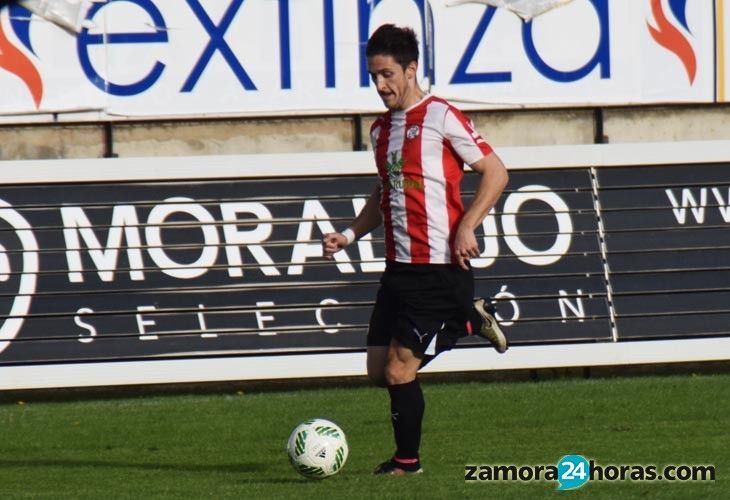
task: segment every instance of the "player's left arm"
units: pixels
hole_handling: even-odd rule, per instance
[[[458,227],[455,238],[454,249],[458,263],[465,271],[469,268],[467,262],[470,258],[478,257],[480,253],[475,234],[476,230],[493,207],[506,186],[509,178],[507,171],[502,161],[494,151],[471,164],[471,168],[481,175],[474,199],[466,211]]]

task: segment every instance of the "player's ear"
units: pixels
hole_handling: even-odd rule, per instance
[[[417,62],[413,61],[406,66],[405,74],[406,72],[406,77],[409,79],[413,79],[416,77],[417,73],[417,66],[418,68]]]

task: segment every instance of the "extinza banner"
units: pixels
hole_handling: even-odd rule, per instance
[[[413,26],[421,42],[420,80],[425,89],[472,109],[515,106],[587,105],[725,101],[728,94],[727,72],[730,37],[725,35],[728,14],[723,1],[613,0],[576,0],[526,22],[509,11],[474,2],[448,6],[445,0],[110,0],[93,2],[78,33],[62,28],[12,2],[0,9],[0,113],[8,114],[98,110],[102,116],[188,116],[366,112],[379,112],[383,107],[370,81],[364,49],[370,33],[385,22]]]

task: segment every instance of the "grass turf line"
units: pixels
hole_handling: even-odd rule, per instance
[[[425,472],[424,476],[400,478],[372,476],[373,467],[393,452],[387,393],[377,388],[340,388],[278,392],[161,396],[53,402],[10,402],[0,405],[0,498],[96,499],[101,498],[419,498],[551,498],[556,494],[584,498],[730,498],[730,487],[724,477],[730,467],[729,397],[730,375],[674,376],[500,383],[424,383],[427,404],[421,453]],[[714,464],[717,469],[717,482],[590,483],[573,492],[559,493],[554,482],[464,482],[464,464],[555,464],[561,456],[571,453],[581,454],[602,464]],[[300,478],[289,465],[284,450],[289,433],[300,421],[317,416],[333,419],[345,429],[350,447],[350,458],[341,473],[322,482]]]

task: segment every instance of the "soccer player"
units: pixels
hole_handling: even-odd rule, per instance
[[[369,73],[388,111],[373,123],[370,134],[380,181],[360,213],[343,232],[323,235],[323,254],[327,258],[384,223],[386,266],[371,317],[367,339],[367,368],[369,379],[389,391],[396,450],[394,456],[374,469],[376,474],[406,475],[422,472],[419,456],[421,428],[425,405],[417,374],[418,369],[442,352],[454,346],[459,338],[473,332],[489,339],[499,352],[507,350],[507,342],[484,299],[474,300],[474,284],[469,259],[479,255],[475,231],[499,197],[508,181],[508,174],[502,162],[465,116],[447,101],[423,92],[417,83],[418,43],[413,29],[384,24],[374,32],[368,42],[366,52]],[[474,199],[466,211],[461,199],[460,188],[464,162],[481,175]]]

